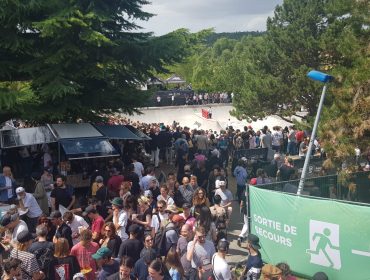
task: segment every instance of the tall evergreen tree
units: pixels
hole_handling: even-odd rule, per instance
[[[152,71],[164,71],[163,65],[181,61],[187,54],[188,46],[193,43],[194,38],[184,29],[156,38],[149,33],[140,33],[135,21],[148,19],[152,15],[142,11],[142,6],[150,3],[145,0],[124,0],[102,1],[82,0],[60,1],[56,0],[44,1],[40,0],[26,1],[5,0],[0,3],[0,107],[3,119],[10,115],[38,121],[75,120],[79,118],[91,120],[104,114],[120,110],[131,112],[143,104],[148,96],[137,88],[146,80]],[[22,83],[27,86],[17,87],[13,83]],[[22,90],[26,87],[27,91]]]

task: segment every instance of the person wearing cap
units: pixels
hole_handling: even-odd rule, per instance
[[[11,170],[11,168],[7,166],[3,166],[3,172],[0,176],[0,202],[7,203],[15,197],[15,193],[16,183],[13,177]]]
[[[246,168],[246,163],[244,160],[240,159],[239,158],[238,163],[234,170],[233,174],[236,179],[237,187],[237,191],[236,195],[239,203],[240,204],[242,197],[242,193],[245,192],[246,184],[248,176],[248,174]]]
[[[35,232],[36,224],[37,226],[38,217],[42,215],[42,211],[34,196],[30,193],[26,193],[24,188],[19,186],[16,190],[17,197],[19,201],[20,208],[23,210],[29,209],[28,210],[27,214],[26,212],[27,218],[27,223],[29,231],[33,233]]]
[[[89,270],[90,272],[85,273],[86,279],[89,280],[95,280],[95,273],[97,270],[96,263],[93,259],[92,256],[98,251],[99,247],[97,243],[92,241],[92,233],[90,229],[86,229],[81,232],[80,237],[80,242],[75,245],[71,248],[71,255],[76,257],[81,269]]]
[[[229,246],[229,242],[225,239],[220,239],[217,245],[217,252],[213,255],[212,260],[213,273],[216,279],[229,279],[231,280],[232,278],[231,272],[228,264],[225,258],[228,251]]]
[[[123,199],[120,197],[116,197],[112,200],[111,204],[112,202],[113,219],[112,220],[117,232],[117,234],[121,239],[123,241],[129,238],[126,232],[126,229],[128,221],[128,214],[123,205]]]
[[[15,246],[10,253],[10,257],[19,259],[21,261],[22,279],[27,280],[41,280],[45,278],[45,274],[41,271],[36,258],[34,254],[27,252],[32,243],[33,239],[32,234],[28,231],[23,231],[18,234],[17,239],[18,243]]]
[[[14,243],[17,241],[17,237],[19,233],[24,231],[28,231],[28,227],[26,223],[22,220],[20,220],[19,215],[17,210],[7,213],[1,218],[0,225],[6,229],[7,231],[3,239],[3,241],[5,244],[10,242]]]
[[[191,204],[187,203],[185,203],[182,205],[183,211],[180,215],[181,216],[184,218],[185,224],[188,224],[190,226],[191,230],[193,230],[195,229],[196,219],[192,216],[191,209]]]
[[[77,215],[72,213],[71,211],[68,211],[63,214],[63,219],[66,224],[71,228],[73,245],[76,245],[80,240],[79,236],[82,229],[86,229],[90,227],[83,217]]]
[[[101,247],[96,253],[92,255],[92,258],[96,261],[98,266],[101,269],[98,273],[97,279],[100,280],[104,280],[109,276],[119,271],[119,263],[116,259],[112,259],[112,252],[109,248],[105,247]]]
[[[55,237],[54,235],[53,243],[55,243],[58,238],[66,238],[68,242],[71,249],[73,245],[72,236],[72,231],[70,227],[63,221],[62,216],[60,211],[53,211],[50,216],[50,218],[52,223],[56,228]]]
[[[263,264],[261,255],[259,251],[260,247],[259,240],[258,236],[257,236],[253,234],[249,234],[247,240],[247,244],[246,248],[249,252],[249,256],[246,263],[246,267],[244,273],[244,274],[247,278],[248,279],[259,279],[261,272]]]
[[[103,186],[104,186],[104,180],[102,176],[98,175],[99,176],[96,176],[95,180],[91,187],[91,194],[92,196],[96,196],[98,190]]]
[[[262,268],[262,273],[261,273],[263,278],[261,279],[266,280],[281,280],[282,275],[282,271],[278,267],[271,264],[265,264]]]
[[[148,268],[151,262],[156,259],[157,255],[156,251],[154,249],[145,250],[141,257],[135,264],[133,273],[135,277],[137,277],[138,280],[147,280],[149,275],[148,270]]]
[[[118,258],[122,258],[124,256],[128,256],[132,258],[134,262],[135,263],[140,257],[140,253],[143,248],[143,245],[141,241],[137,239],[140,233],[140,229],[139,225],[135,224],[131,224],[128,229],[129,235],[129,239],[123,241],[120,247]]]
[[[33,242],[28,250],[28,252],[29,252],[35,255],[39,265],[40,269],[46,274],[48,273],[48,267],[53,256],[54,252],[54,245],[53,243],[46,240],[46,238],[48,231],[46,226],[44,225],[39,225],[36,227],[36,231],[37,241]]]
[[[59,210],[59,205],[61,205],[69,210],[71,210],[72,209],[75,202],[75,198],[74,191],[72,186],[67,186],[66,183],[66,177],[62,175],[58,175],[56,178],[56,186],[52,191],[50,197],[51,195],[51,205],[52,211]]]
[[[93,205],[88,205],[90,206],[86,207],[84,213],[83,211],[83,216],[87,216],[91,222],[92,238],[93,240],[97,242],[100,240],[101,236],[101,232],[103,228],[104,224],[104,220],[98,213],[96,209]]]

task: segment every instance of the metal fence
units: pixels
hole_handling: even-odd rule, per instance
[[[311,196],[359,202],[370,204],[370,171],[365,172],[359,172],[342,175],[332,175],[316,177],[313,177],[306,179],[302,194]],[[270,184],[259,185],[256,187],[266,189],[291,193],[296,193],[299,185],[299,180],[292,180],[290,181],[284,181],[269,183]]]

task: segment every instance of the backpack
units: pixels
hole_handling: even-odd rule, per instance
[[[171,223],[170,223],[163,227],[160,227],[154,237],[153,248],[155,248],[159,257],[168,255],[167,254],[166,233],[171,230],[176,230],[175,226]]]

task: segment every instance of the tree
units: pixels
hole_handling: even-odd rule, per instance
[[[105,113],[110,113],[122,110],[129,113],[133,112],[144,103],[149,95],[137,89],[141,82],[146,81],[153,71],[165,71],[164,65],[180,61],[188,55],[188,47],[196,41],[196,36],[191,36],[187,30],[182,29],[160,37],[152,37],[150,33],[136,32],[140,28],[134,23],[136,19],[146,20],[152,15],[142,11],[142,6],[150,3],[145,0],[90,1],[82,0],[61,1],[55,0],[45,1],[37,0],[24,2],[8,0],[2,2],[0,9],[0,103],[1,117],[6,118],[10,115],[40,122],[61,120],[66,121],[73,121],[80,118],[87,120],[92,120],[100,117]],[[14,86],[22,83],[28,87],[27,97],[21,86]]]

